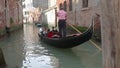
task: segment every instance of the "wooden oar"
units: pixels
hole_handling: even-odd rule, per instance
[[[67,24],[69,25],[76,31],[81,34],[81,32],[72,25],[71,24]]]
[[[95,47],[99,49],[99,51],[102,51],[102,48],[101,48],[95,43],[91,40],[89,40]],[[83,33],[81,32],[76,28],[72,25],[67,23],[69,25],[75,30],[79,33]]]

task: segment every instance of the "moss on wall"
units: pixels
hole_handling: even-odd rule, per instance
[[[10,32],[17,30],[21,28],[22,28],[22,23],[21,25],[17,25],[13,26],[10,28]]]
[[[6,29],[0,29],[0,36],[4,35],[6,33],[5,30]]]
[[[14,21],[12,17],[10,17],[10,24],[14,23]]]

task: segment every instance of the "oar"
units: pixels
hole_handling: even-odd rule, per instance
[[[95,43],[91,40],[89,40],[95,47],[99,49],[99,51],[102,51],[102,48],[101,48]],[[69,25],[75,30],[79,33],[83,33],[81,32],[76,28],[72,25],[67,23]]]
[[[81,32],[72,25],[71,24],[67,24],[69,25],[76,31],[81,34]]]

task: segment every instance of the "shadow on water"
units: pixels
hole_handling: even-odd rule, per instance
[[[58,63],[59,67],[57,68],[75,68],[73,67],[78,68],[85,68],[83,64],[82,66],[82,62],[79,60],[81,60],[80,57],[76,56],[76,54],[71,50],[73,49],[66,49],[56,48],[49,45],[45,44],[41,42],[42,46],[44,46],[46,50],[48,50],[49,55],[52,56],[56,57],[58,59]]]

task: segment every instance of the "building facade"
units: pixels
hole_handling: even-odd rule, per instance
[[[15,27],[22,25],[22,0],[1,0],[0,3],[0,10],[1,8],[0,13],[0,35],[2,35],[6,33],[6,28],[10,29],[8,30],[11,31],[16,30],[12,28]]]
[[[23,5],[23,18],[24,16],[23,22],[26,23],[26,22],[29,23],[38,23],[39,22],[39,18],[41,13],[41,11],[43,11],[47,9],[48,9],[48,0],[24,0]]]
[[[55,8],[54,10],[57,0],[34,0],[33,2],[33,6],[34,8],[38,8],[40,12],[38,13],[39,15],[38,14],[36,19],[39,18],[38,22],[40,22],[48,25],[51,26],[56,25],[54,24],[55,22]]]
[[[5,26],[5,2],[6,1],[2,0],[0,2],[0,30],[2,30]]]
[[[41,10],[42,7],[43,10],[47,9],[49,4],[48,3],[49,0],[33,0],[33,7],[38,8],[38,6]]]
[[[23,6],[23,21],[24,23],[29,22],[31,22],[30,17],[30,13],[28,13],[32,10],[34,10],[33,5],[33,0],[24,0],[22,4]]]

